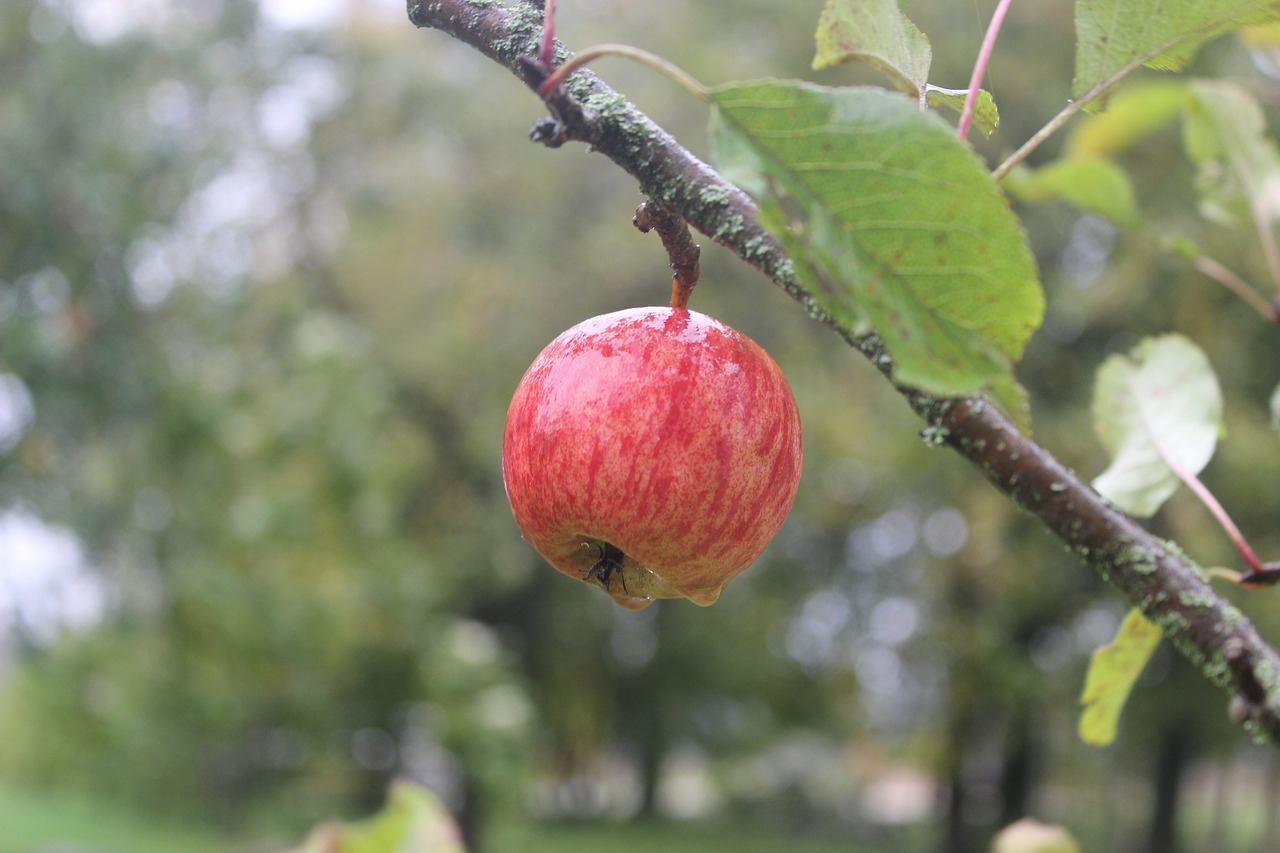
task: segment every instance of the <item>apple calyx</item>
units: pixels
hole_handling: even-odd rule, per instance
[[[657,574],[643,566],[609,543],[584,543],[598,552],[600,556],[587,572],[583,580],[597,584],[620,604],[629,609],[641,609],[659,598],[677,598],[684,597],[681,593],[664,582]]]
[[[771,358],[753,341],[707,316],[682,308],[639,308],[592,318],[565,332],[543,350],[523,377],[509,408],[503,447],[503,479],[512,511],[525,539],[559,571],[603,589],[621,606],[639,610],[659,598],[686,598],[704,606],[717,600],[725,584],[757,558],[785,520],[797,490],[802,458],[799,413],[786,379]]]

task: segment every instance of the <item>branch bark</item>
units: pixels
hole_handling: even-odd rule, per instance
[[[1258,739],[1280,746],[1280,654],[1263,640],[1252,623],[1203,579],[1199,567],[1173,544],[1158,539],[1105,500],[1043,447],[1018,431],[995,407],[978,398],[939,399],[896,385],[927,425],[926,434],[970,460],[995,487],[1032,515],[1160,627],[1171,642],[1204,676],[1228,692],[1230,716]],[[876,336],[854,337],[816,310],[777,240],[759,225],[751,198],[727,181],[590,72],[581,71],[546,100],[554,116],[535,125],[533,139],[554,146],[570,141],[587,143],[637,180],[641,192],[681,215],[692,226],[752,264],[865,355],[893,382],[893,364]],[[547,73],[536,61],[541,33],[541,1],[528,0],[508,9],[492,0],[408,0],[409,18],[416,26],[441,30],[493,59],[535,90]]]

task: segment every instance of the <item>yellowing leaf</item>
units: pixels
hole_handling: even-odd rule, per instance
[[[1252,49],[1265,48],[1272,48],[1280,46],[1280,24],[1264,24],[1243,27],[1237,34],[1242,44]]]
[[[1092,655],[1080,701],[1083,706],[1078,729],[1080,739],[1091,745],[1104,746],[1114,741],[1121,712],[1136,682],[1162,637],[1162,631],[1147,619],[1136,609],[1131,609],[1127,615],[1113,641],[1095,651]]]

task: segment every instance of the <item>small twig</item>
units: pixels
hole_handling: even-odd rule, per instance
[[[994,49],[996,38],[1012,0],[1000,0],[987,30],[974,66],[957,129],[958,138],[963,141],[967,139],[983,77]]]
[[[670,259],[670,266],[674,272],[670,304],[672,308],[687,308],[691,294],[699,278],[700,246],[693,241],[691,233],[685,220],[676,213],[648,199],[639,205],[633,218],[633,224],[643,233],[656,230]]]
[[[1233,271],[1211,257],[1200,255],[1195,258],[1193,262],[1195,269],[1216,282],[1240,298],[1267,321],[1276,324],[1280,324],[1280,312],[1275,304],[1265,298],[1255,290],[1242,278]]]
[[[1144,56],[1133,60],[1110,76],[1101,80],[1078,99],[1071,101],[1055,116],[994,170],[990,173],[995,180],[1001,180],[1074,116],[1121,81],[1124,77],[1140,68],[1151,56]]]
[[[704,101],[710,101],[706,87],[676,65],[649,51],[623,44],[604,44],[587,48],[575,54],[552,72],[538,87],[538,94],[545,100],[573,73],[596,59],[606,56],[616,56],[628,58],[641,63],[661,73]]]

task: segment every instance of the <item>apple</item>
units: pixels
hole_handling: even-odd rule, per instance
[[[992,846],[992,853],[1080,853],[1081,848],[1073,836],[1061,826],[1045,824],[1031,818],[1023,818],[1005,827],[994,840]]]
[[[639,610],[658,598],[686,598],[704,607],[716,601],[725,585],[759,556],[785,520],[797,491],[802,461],[801,430],[795,398],[780,368],[756,342],[708,316],[683,308],[654,307],[625,310],[589,319],[561,334],[541,352],[519,383],[507,414],[502,460],[504,482],[512,511],[525,539],[558,571],[603,588],[622,606]]]

